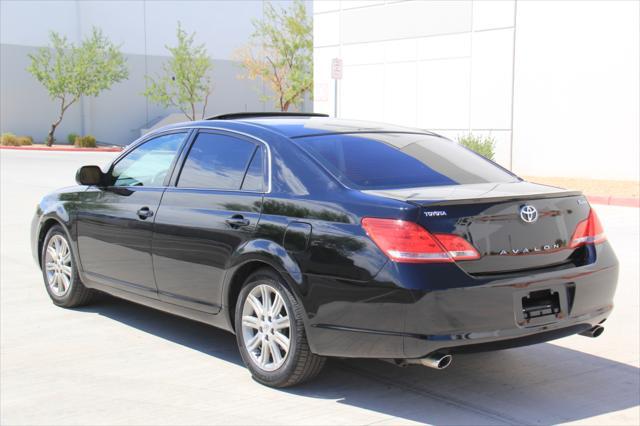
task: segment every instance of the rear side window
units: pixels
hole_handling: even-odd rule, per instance
[[[177,183],[177,187],[218,189],[231,190],[239,190],[250,162],[259,146],[246,140],[219,134],[205,133],[199,133],[188,154]]]
[[[348,187],[359,189],[384,189],[497,182],[509,182],[518,181],[517,177],[487,160],[449,140],[438,137],[418,134],[370,133],[372,134],[337,134],[293,139],[300,146],[311,154]]]
[[[244,178],[241,188],[243,190],[261,192],[264,190],[264,162],[263,149],[259,146],[255,151]]]

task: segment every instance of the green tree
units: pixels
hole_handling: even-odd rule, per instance
[[[59,102],[59,115],[52,124],[46,140],[47,145],[51,146],[55,141],[54,134],[68,108],[75,103],[83,96],[97,96],[103,91],[108,89],[114,84],[128,78],[128,71],[125,60],[118,47],[111,42],[104,36],[100,30],[94,27],[90,35],[77,46],[70,42],[64,37],[55,32],[50,33],[51,47],[40,48],[35,54],[30,54],[31,64],[27,69],[47,90],[51,98]]]
[[[165,46],[172,56],[163,67],[164,74],[155,80],[151,77],[147,77],[149,85],[144,93],[151,101],[165,107],[176,107],[191,121],[196,120],[196,106],[202,102],[201,117],[205,117],[208,99],[212,91],[212,83],[209,73],[213,65],[204,45],[194,45],[195,33],[187,34],[178,22],[176,35],[178,43],[175,47]]]
[[[494,158],[495,141],[493,137],[482,137],[471,134],[469,134],[458,138],[458,143],[459,143],[467,148],[472,150],[488,159],[493,160]]]
[[[297,106],[302,103],[305,93],[310,92],[313,86],[313,47],[312,22],[302,1],[295,0],[288,9],[281,8],[277,11],[271,3],[265,3],[263,20],[253,22],[254,30],[249,45],[237,53],[246,73],[240,77],[254,80],[259,78],[268,84],[274,94],[270,96],[264,96],[268,100],[274,100],[276,107],[285,112],[292,106]]]

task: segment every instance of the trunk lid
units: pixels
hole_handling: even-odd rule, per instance
[[[408,202],[420,206],[419,223],[432,233],[443,233],[459,235],[471,243],[481,255],[480,259],[475,260],[457,261],[458,265],[468,273],[474,275],[487,275],[513,272],[575,264],[581,249],[571,250],[568,245],[578,223],[588,217],[590,207],[582,193],[522,181],[510,183],[457,185],[367,192]]]

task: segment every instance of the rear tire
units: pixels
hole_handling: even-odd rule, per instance
[[[71,308],[85,305],[91,302],[95,295],[95,291],[84,286],[80,279],[70,242],[64,229],[59,225],[55,225],[48,232],[44,241],[41,257],[41,267],[46,290],[55,305],[67,308]]]
[[[281,277],[271,269],[260,269],[247,278],[239,295],[235,311],[235,325],[237,342],[243,361],[256,381],[268,386],[281,388],[297,385],[312,379],[320,372],[325,362],[325,358],[312,353],[307,341],[303,320],[304,311],[302,306],[283,282]]]

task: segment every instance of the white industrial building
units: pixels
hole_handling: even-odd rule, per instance
[[[492,135],[497,141],[496,160],[522,175],[549,176],[572,176],[615,179],[638,179],[640,151],[640,1],[474,1],[315,1],[313,5],[314,21],[314,44],[315,111],[334,114],[334,82],[331,78],[331,59],[343,59],[343,79],[339,81],[337,111],[340,117],[383,121],[434,130],[452,138],[468,133]]]

